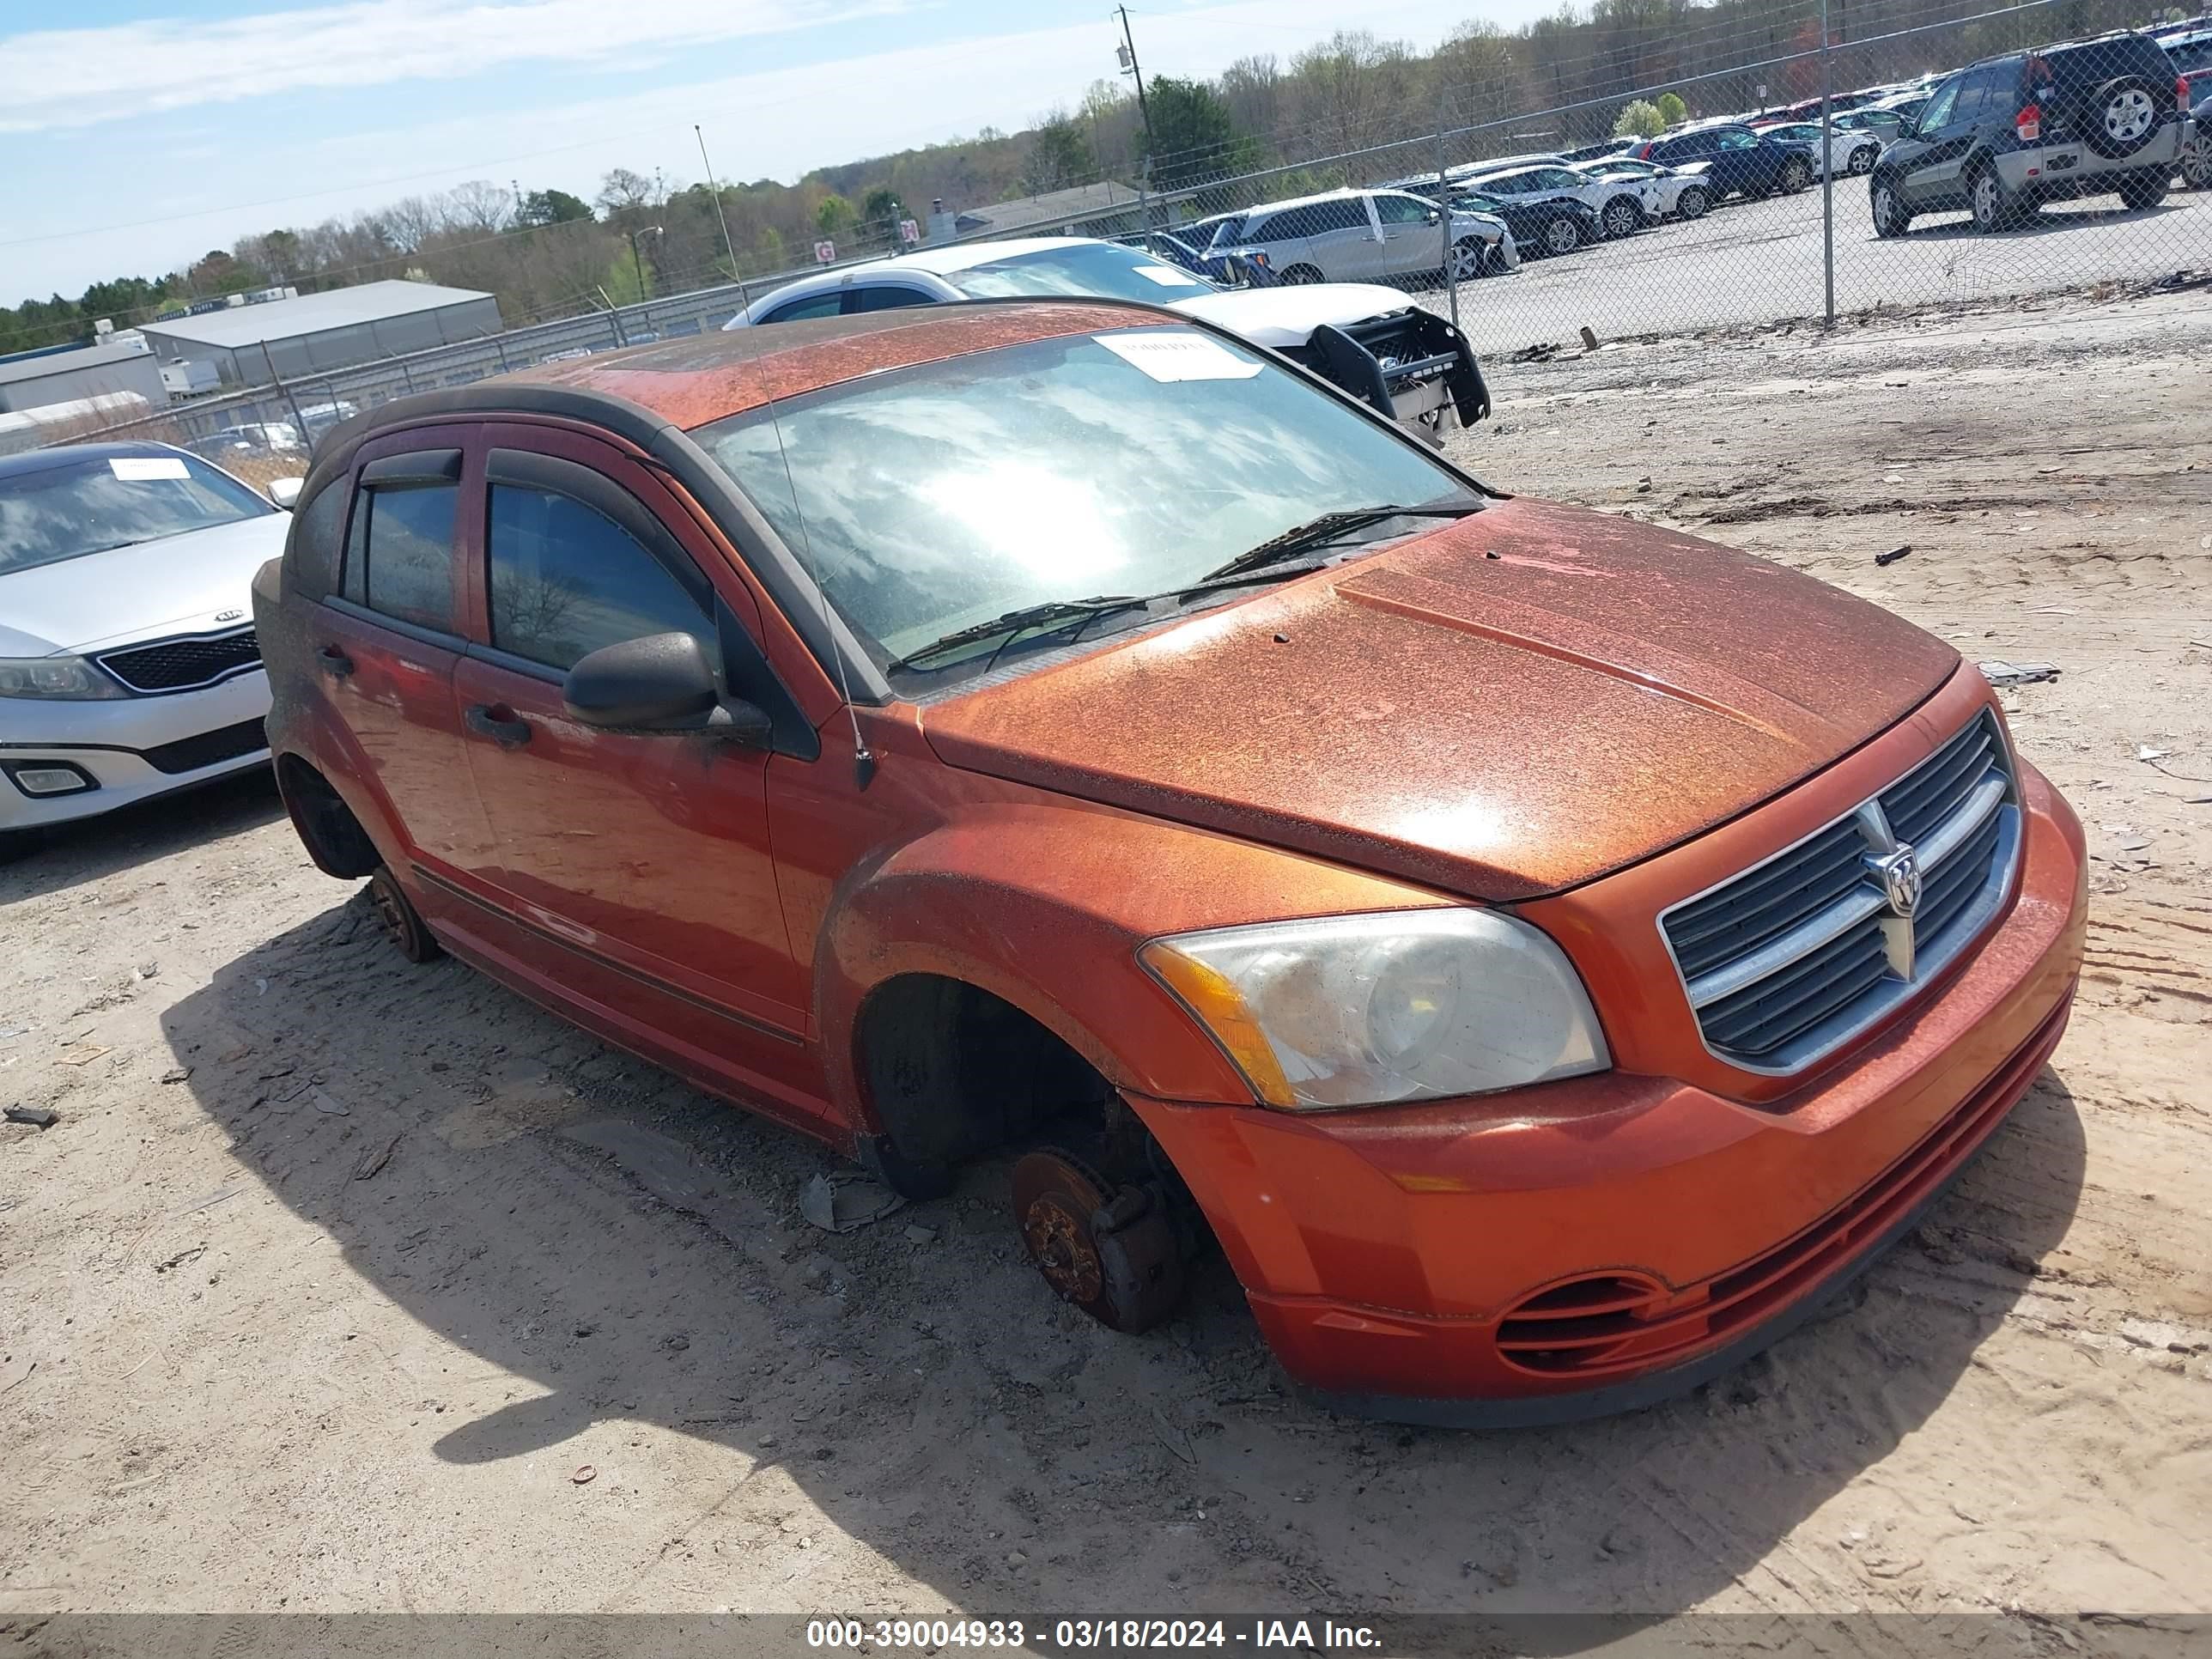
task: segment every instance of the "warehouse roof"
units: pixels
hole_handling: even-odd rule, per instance
[[[489,294],[405,280],[385,280],[288,299],[229,307],[198,315],[158,319],[140,325],[146,333],[216,347],[230,348],[293,338],[493,298]]]
[[[35,350],[0,357],[0,385],[37,380],[148,356],[148,349],[143,342],[119,342]]]

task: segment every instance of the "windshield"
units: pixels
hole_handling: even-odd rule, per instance
[[[1147,327],[1032,342],[844,383],[777,407],[782,442],[766,408],[709,425],[694,434],[797,552],[878,660],[887,664],[951,632],[1020,608],[1096,596],[1156,594],[1197,581],[1232,558],[1325,513],[1382,503],[1425,504],[1470,495],[1463,483],[1420,449],[1253,352],[1193,329]]]
[[[1106,244],[1072,243],[944,274],[946,279],[973,299],[1042,295],[1103,296],[1160,304],[1214,291],[1213,287],[1191,272],[1134,248]]]
[[[30,470],[0,474],[0,574],[55,563],[128,544],[165,538],[274,512],[278,509],[244,485],[197,459],[183,454],[89,456]]]

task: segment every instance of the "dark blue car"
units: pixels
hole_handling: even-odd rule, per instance
[[[1705,161],[1714,203],[1735,194],[1753,199],[1802,190],[1814,180],[1814,162],[1802,149],[1774,141],[1741,123],[1717,123],[1661,136],[1629,153],[1642,160],[1672,167]]]
[[[1251,259],[1241,255],[1221,255],[1201,252],[1172,234],[1155,231],[1125,239],[1130,245],[1139,246],[1160,258],[1224,286],[1268,287],[1279,284],[1280,279],[1261,259]]]

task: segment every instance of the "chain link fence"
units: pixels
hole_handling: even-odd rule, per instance
[[[2212,23],[2084,38],[2086,26],[2134,21],[2097,0],[2030,0],[2025,3],[1852,39],[1838,21],[1733,68],[1477,119],[1481,88],[1431,111],[1389,110],[1270,138],[1273,153],[1304,158],[1256,167],[1250,137],[1156,157],[1140,185],[1085,191],[1042,223],[998,223],[952,241],[1058,233],[1178,238],[1194,255],[1235,246],[1265,264],[1261,280],[1386,283],[1458,320],[1480,353],[1497,356],[1574,341],[1759,326],[1869,312],[2197,281],[2212,271],[2212,185],[2204,130],[2191,116],[2212,92]],[[340,419],[394,398],[561,359],[711,329],[776,287],[823,267],[808,263],[628,306],[606,306],[461,343],[182,404],[96,434],[161,439],[207,453],[256,482],[301,471],[313,440]],[[903,249],[901,225],[891,221],[848,233],[869,259]]]

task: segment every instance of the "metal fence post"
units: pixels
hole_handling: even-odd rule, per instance
[[[1449,199],[1446,143],[1447,119],[1440,100],[1437,142],[1437,178],[1438,184],[1437,198],[1441,225],[1443,262],[1441,271],[1448,295],[1449,319],[1455,331],[1459,327],[1458,283],[1452,269],[1453,237],[1453,215]]]
[[[1833,328],[1836,317],[1834,259],[1834,226],[1832,128],[1832,71],[1827,0],[1820,0],[1822,94],[1820,122],[1823,221],[1824,327]]]

